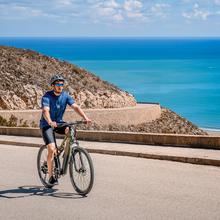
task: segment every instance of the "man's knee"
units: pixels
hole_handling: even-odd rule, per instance
[[[65,130],[65,134],[68,134],[69,130],[69,127],[66,127]]]
[[[55,143],[51,143],[47,145],[48,149],[48,155],[52,156],[55,152],[56,154],[56,150]]]

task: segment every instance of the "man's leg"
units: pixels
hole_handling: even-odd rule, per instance
[[[54,155],[56,154],[56,150],[55,143],[51,143],[47,145],[48,151],[47,160],[47,164],[48,168],[49,178],[52,176],[53,172],[53,165]]]
[[[49,179],[49,181],[52,176],[53,174],[53,165],[54,155],[56,154],[57,148],[56,150],[55,140],[55,136],[53,130],[50,126],[48,126],[43,128],[42,129],[42,135],[46,145],[47,145],[48,152],[47,157],[47,165],[48,169]]]
[[[65,130],[65,134],[67,135],[69,131],[69,127],[66,127]]]

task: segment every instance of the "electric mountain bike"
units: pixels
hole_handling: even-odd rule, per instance
[[[78,121],[74,122],[68,123],[63,123],[57,127],[69,126],[69,132],[65,136],[59,148],[55,142],[57,150],[57,155],[54,156],[53,165],[53,175],[58,179],[66,174],[67,174],[68,164],[69,166],[69,173],[71,182],[76,192],[84,196],[90,192],[92,188],[94,180],[94,170],[92,160],[89,154],[86,149],[80,147],[76,137],[76,133],[77,133],[76,129],[77,125],[85,123],[84,121]],[[45,187],[50,188],[54,186],[48,183],[49,175],[47,165],[47,146],[43,145],[39,150],[37,158],[37,167],[39,176],[42,183]]]

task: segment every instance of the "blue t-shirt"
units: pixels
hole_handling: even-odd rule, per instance
[[[50,109],[50,116],[52,121],[61,122],[63,122],[63,115],[65,111],[67,104],[70,106],[75,103],[73,99],[68,93],[64,91],[58,96],[55,95],[53,90],[50,91],[46,92],[42,98],[41,103],[41,107],[49,107]],[[42,128],[49,125],[42,115],[40,121],[40,128]]]

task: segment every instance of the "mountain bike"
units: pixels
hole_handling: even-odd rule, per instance
[[[59,148],[55,142],[57,150],[57,155],[54,156],[53,165],[53,174],[57,179],[67,174],[67,169],[69,164],[69,173],[71,182],[76,192],[84,196],[90,192],[92,188],[94,180],[94,170],[92,160],[89,154],[86,149],[80,147],[76,137],[77,131],[76,129],[77,125],[85,123],[84,121],[77,121],[75,122],[58,124],[58,127],[69,126],[69,132],[65,136]],[[49,188],[53,187],[48,182],[49,177],[47,165],[47,146],[43,145],[39,150],[37,158],[37,167],[39,176],[42,183],[45,187]]]

